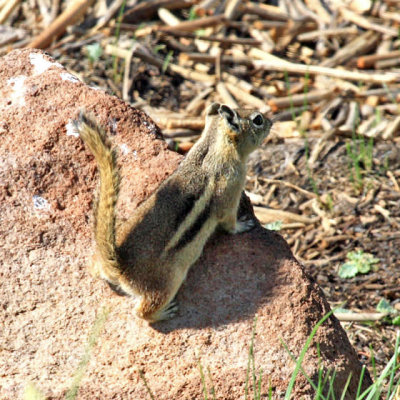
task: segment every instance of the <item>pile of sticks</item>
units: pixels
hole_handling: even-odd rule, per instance
[[[0,23],[5,23],[0,32],[0,48],[2,52],[21,46],[49,49],[62,49],[73,44],[75,48],[99,40],[106,54],[122,58],[125,64],[121,95],[124,99],[145,108],[162,128],[167,137],[183,140],[195,138],[203,126],[202,112],[211,101],[221,101],[233,107],[257,108],[274,116],[275,120],[282,121],[281,128],[274,131],[281,138],[299,137],[307,130],[311,136],[357,134],[384,140],[397,138],[400,128],[400,68],[400,54],[398,1],[393,0],[359,1],[333,0],[326,2],[319,0],[276,0],[273,5],[254,1],[224,0],[168,0],[132,1],[116,0],[107,8],[101,8],[101,2],[78,0],[66,3],[63,10],[59,0],[37,0],[41,23],[35,36],[12,26],[21,11],[27,13],[20,0],[1,0],[0,5]],[[147,108],[144,101],[132,91],[132,70],[137,60],[155,66],[169,75],[177,75],[190,82],[197,95],[177,113]],[[163,55],[156,54],[154,50],[155,43],[163,45]],[[89,26],[82,38],[82,28]]]

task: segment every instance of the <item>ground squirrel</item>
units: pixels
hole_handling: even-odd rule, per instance
[[[208,238],[219,227],[231,233],[240,233],[250,229],[255,225],[252,219],[237,221],[237,211],[246,176],[246,162],[249,154],[259,146],[270,131],[272,123],[259,112],[252,110],[234,110],[225,105],[214,103],[207,110],[205,127],[201,136],[174,173],[164,181],[154,193],[137,208],[129,219],[116,229],[115,224],[115,207],[118,194],[118,173],[115,154],[109,143],[104,130],[82,112],[75,125],[81,137],[96,159],[100,175],[100,192],[95,211],[95,236],[96,248],[92,264],[94,274],[108,281],[110,285],[136,298],[136,311],[138,316],[150,321],[172,318],[178,309],[174,298],[190,267],[199,257]]]

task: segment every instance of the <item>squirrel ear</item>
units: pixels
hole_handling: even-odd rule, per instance
[[[232,109],[226,105],[221,105],[218,111],[221,116],[225,119],[233,131],[239,132],[239,119],[236,111]]]
[[[214,102],[207,108],[206,113],[207,116],[216,115],[218,114],[218,111],[221,105],[219,103],[215,102]]]

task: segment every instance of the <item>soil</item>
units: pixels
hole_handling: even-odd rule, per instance
[[[324,292],[332,307],[341,307],[357,312],[375,312],[380,299],[386,299],[398,309],[400,284],[399,270],[400,260],[400,210],[399,206],[400,192],[393,189],[392,183],[386,172],[391,171],[395,176],[400,177],[400,158],[399,147],[390,143],[375,143],[373,150],[373,165],[370,171],[362,170],[363,186],[361,190],[357,189],[351,178],[351,170],[346,150],[346,140],[339,138],[328,145],[319,162],[311,172],[307,174],[304,140],[298,140],[290,144],[269,143],[250,162],[251,177],[247,190],[266,196],[271,185],[265,182],[265,178],[280,179],[312,192],[313,188],[310,178],[314,181],[318,194],[322,197],[330,196],[333,205],[324,208],[324,215],[332,222],[327,233],[320,224],[299,229],[288,229],[281,232],[284,238],[289,242],[296,257],[305,265],[307,270],[316,280]],[[373,353],[378,372],[382,369],[393,354],[397,327],[388,322],[382,321],[373,323],[342,322],[362,361],[371,366]],[[347,261],[346,257],[349,252],[359,250],[372,254],[380,260],[375,271],[349,279],[341,279],[338,274],[340,266]],[[315,214],[311,208],[302,209],[298,207],[307,200],[297,191],[282,185],[275,189],[270,199],[269,206],[311,216]],[[390,212],[387,218],[377,211],[375,204],[381,205]],[[310,148],[315,144],[311,140]],[[297,239],[293,242],[294,235]]]

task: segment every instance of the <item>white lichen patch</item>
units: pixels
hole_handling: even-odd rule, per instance
[[[80,136],[79,133],[76,128],[75,125],[71,119],[66,125],[66,134],[69,136],[79,137]]]
[[[74,83],[78,83],[79,81],[79,79],[75,76],[67,72],[64,72],[60,74],[61,79],[67,81],[73,82]]]
[[[56,62],[52,62],[46,59],[45,58],[43,54],[37,53],[31,53],[29,56],[31,64],[34,66],[33,73],[38,75],[41,74],[49,69],[50,67],[55,66],[59,68],[63,68],[63,67],[60,63]]]
[[[150,123],[146,121],[143,121],[142,124],[148,128],[149,128],[149,129],[153,135],[156,131],[156,127],[154,123]]]
[[[51,206],[47,200],[37,195],[34,195],[33,198],[33,205],[36,210],[49,211],[51,207]]]
[[[122,144],[118,147],[120,147],[122,154],[126,155],[130,153],[130,151],[129,147],[125,144]]]
[[[25,83],[27,77],[22,75],[14,77],[8,79],[7,83],[11,86],[13,87],[13,89],[10,96],[10,100],[11,100],[13,105],[24,106],[26,102],[25,101],[25,96],[27,89]]]

